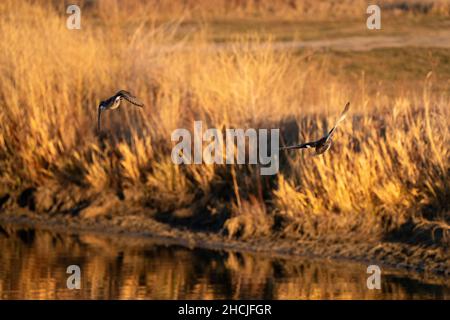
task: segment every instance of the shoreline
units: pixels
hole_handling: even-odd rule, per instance
[[[172,245],[178,245],[190,248],[197,248],[220,251],[220,250],[240,252],[290,259],[301,258],[320,259],[363,264],[377,264],[383,268],[405,272],[423,280],[435,280],[449,285],[450,266],[449,262],[438,258],[440,253],[446,255],[446,248],[431,246],[427,247],[423,246],[383,241],[368,241],[364,243],[322,243],[318,241],[304,241],[288,238],[282,239],[275,236],[260,237],[249,240],[231,239],[217,232],[195,231],[185,228],[179,228],[154,220],[143,213],[131,215],[114,216],[109,219],[102,217],[98,219],[87,219],[62,215],[39,214],[26,210],[20,209],[15,213],[8,211],[0,212],[0,224],[9,224],[50,230],[63,233],[94,234],[102,236],[117,236],[131,238],[143,238]]]

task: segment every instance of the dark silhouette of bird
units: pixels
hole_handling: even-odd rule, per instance
[[[333,128],[322,138],[318,140],[297,145],[284,147],[281,147],[280,150],[302,149],[305,148],[315,148],[315,152],[318,156],[318,154],[322,154],[327,151],[330,147],[332,142],[332,138],[338,125],[344,120],[348,111],[350,106],[350,101],[345,106],[345,107],[340,117],[336,122]]]
[[[120,105],[123,99],[124,99],[130,103],[138,107],[144,107],[144,104],[137,98],[127,91],[123,90],[119,90],[116,94],[109,98],[103,101],[101,101],[98,107],[98,131],[100,131],[101,123],[101,115],[102,111],[107,110],[113,110],[119,108]]]

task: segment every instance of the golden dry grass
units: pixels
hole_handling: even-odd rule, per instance
[[[205,27],[179,38],[180,19],[156,24],[157,17],[142,18],[137,9],[133,15],[118,12],[111,18],[93,14],[83,18],[82,31],[69,31],[65,26],[66,17],[50,6],[3,0],[0,6],[0,33],[3,37],[0,47],[0,175],[1,191],[16,194],[28,188],[49,189],[53,194],[76,193],[78,201],[90,201],[100,194],[124,194],[124,198],[166,213],[186,208],[208,214],[215,220],[217,211],[226,213],[221,225],[230,235],[246,237],[280,232],[310,239],[343,239],[355,236],[380,238],[408,223],[418,226],[428,226],[439,239],[448,239],[449,160],[449,97],[445,93],[433,91],[434,76],[430,73],[414,91],[398,88],[399,94],[393,97],[374,87],[370,94],[365,82],[345,83],[337,76],[329,74],[323,66],[308,59],[309,54],[273,50],[272,42],[257,35],[237,36],[226,50],[219,50],[207,42],[209,29]],[[352,102],[351,115],[339,129],[336,142],[327,154],[315,158],[306,152],[282,154],[281,172],[275,177],[260,177],[256,167],[215,165],[174,166],[170,158],[170,133],[177,128],[192,128],[193,120],[202,120],[210,127],[222,128],[233,127],[280,127],[284,141],[292,142],[319,136],[334,119],[348,99]],[[103,117],[106,136],[96,136],[96,110],[99,100],[122,88],[130,90],[144,101],[147,107],[143,110],[124,107]]]

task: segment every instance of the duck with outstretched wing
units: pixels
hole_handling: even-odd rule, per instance
[[[109,110],[113,110],[119,108],[119,107],[121,103],[124,99],[128,102],[134,105],[142,108],[144,105],[140,100],[129,92],[124,90],[119,90],[116,94],[109,98],[103,101],[101,101],[98,107],[98,131],[100,131],[101,123],[101,115],[102,111]]]
[[[338,125],[344,120],[346,116],[350,106],[350,102],[347,102],[343,111],[340,117],[337,121],[332,129],[322,138],[318,140],[297,145],[291,146],[281,147],[280,150],[302,149],[305,148],[315,148],[315,154],[321,154],[327,151],[330,147],[332,142],[332,138]]]

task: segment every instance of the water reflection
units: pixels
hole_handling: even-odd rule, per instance
[[[81,234],[62,234],[52,231],[21,228],[4,225],[0,229],[0,298],[5,299],[222,299],[226,298],[241,299],[410,299],[432,298],[449,299],[450,288],[444,285],[428,284],[408,278],[407,275],[383,273],[382,290],[368,290],[366,286],[366,265],[303,259],[294,261],[257,255],[184,248],[180,246],[169,245],[153,240],[124,237],[111,237]],[[73,264],[81,266],[82,290],[67,290],[66,285],[66,267]]]

